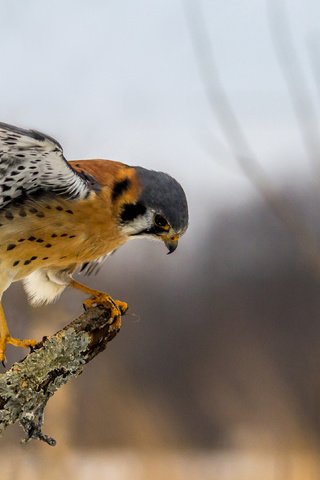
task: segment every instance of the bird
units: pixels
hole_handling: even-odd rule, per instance
[[[109,294],[91,288],[75,279],[74,274],[80,272],[89,274],[98,270],[108,256],[131,239],[142,238],[156,239],[164,242],[169,254],[177,249],[179,239],[187,230],[189,220],[187,199],[181,184],[168,174],[138,166],[130,166],[122,162],[104,159],[78,160],[66,161],[61,144],[52,137],[36,130],[29,130],[0,122],[0,361],[5,362],[7,345],[26,348],[35,346],[37,341],[33,339],[20,339],[11,336],[2,305],[3,294],[13,282],[22,281],[29,301],[34,306],[51,303],[59,297],[66,287],[74,287],[89,296],[83,302],[85,309],[98,305],[106,305],[110,308],[113,328],[120,329],[121,317],[128,309],[128,303],[113,299]]]

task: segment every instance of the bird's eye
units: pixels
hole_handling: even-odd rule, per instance
[[[168,223],[164,217],[158,214],[156,215],[155,216],[154,221],[155,225],[161,228],[166,229],[164,228],[168,227]]]

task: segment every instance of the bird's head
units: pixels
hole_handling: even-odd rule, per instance
[[[178,245],[178,240],[186,231],[188,224],[188,207],[185,193],[181,186],[177,181],[167,174],[160,172],[150,170],[140,167],[135,167],[135,171],[138,179],[139,189],[139,195],[136,203],[124,203],[121,208],[120,217],[121,225],[126,234],[131,238],[140,238],[142,237],[155,239],[163,241],[168,249],[168,253],[174,252]]]

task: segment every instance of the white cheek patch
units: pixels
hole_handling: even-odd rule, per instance
[[[131,236],[138,235],[140,231],[141,232],[147,229],[152,227],[153,223],[154,212],[150,210],[146,210],[148,211],[143,215],[141,215],[137,217],[132,221],[122,226],[122,232],[126,235],[130,237]]]

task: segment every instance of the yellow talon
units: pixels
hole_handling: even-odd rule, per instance
[[[12,337],[10,335],[3,337],[0,338],[0,362],[4,362],[5,360],[5,353],[7,344],[10,344],[16,347],[28,348],[36,345],[37,341],[33,339],[20,339]]]
[[[111,309],[112,329],[119,330],[121,326],[121,315],[124,315],[128,309],[128,304],[119,300],[115,300],[110,296],[106,294],[102,293],[97,293],[83,302],[84,308],[87,309],[98,305],[102,305],[106,306]]]
[[[1,302],[0,303],[0,362],[4,363],[5,359],[5,355],[7,343],[17,347],[28,348],[36,345],[37,341],[33,339],[20,339],[11,337],[6,321],[5,316]]]
[[[112,329],[119,330],[121,326],[121,315],[124,315],[128,309],[128,305],[126,302],[115,300],[109,295],[103,292],[96,290],[90,288],[84,285],[73,279],[72,280],[69,285],[87,294],[91,295],[90,298],[86,299],[83,303],[85,309],[91,308],[91,307],[99,305],[104,305],[111,309]]]
[[[128,304],[125,302],[118,300],[114,300],[112,301],[116,304],[120,311],[122,315],[125,315],[128,309]]]

